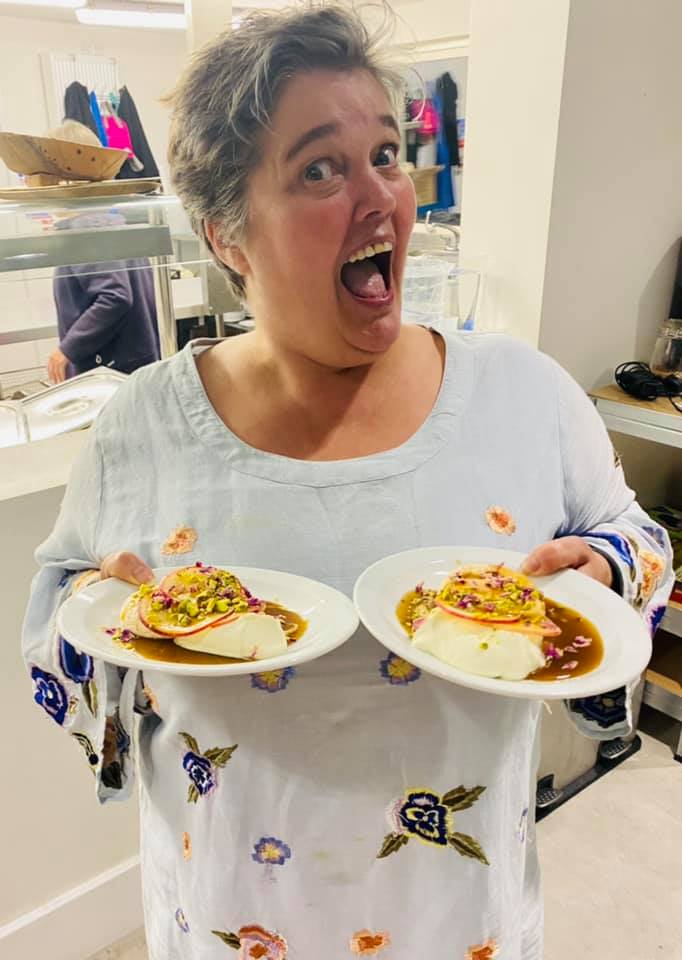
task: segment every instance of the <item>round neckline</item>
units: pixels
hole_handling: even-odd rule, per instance
[[[218,344],[220,339],[191,340],[171,361],[173,383],[188,425],[198,440],[225,456],[231,468],[248,475],[281,483],[323,487],[375,481],[411,472],[437,454],[452,436],[452,427],[467,403],[473,385],[473,365],[465,360],[468,352],[462,337],[455,334],[441,334],[445,348],[444,372],[439,391],[431,411],[418,429],[399,446],[373,454],[340,460],[302,460],[252,447],[233,432],[218,415],[207,394],[196,364],[196,355]]]

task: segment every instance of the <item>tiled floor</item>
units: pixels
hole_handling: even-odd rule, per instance
[[[546,910],[546,941],[545,960],[581,960],[586,957],[601,960],[682,960],[682,765],[673,761],[669,745],[643,733],[643,750],[543,821],[539,827],[539,842],[544,875]],[[99,954],[90,960],[147,960],[142,934]],[[641,726],[672,745],[677,733],[654,712],[645,712]]]

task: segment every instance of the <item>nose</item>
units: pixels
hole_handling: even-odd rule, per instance
[[[396,207],[396,198],[392,183],[386,180],[377,167],[372,165],[364,171],[357,184],[355,213],[357,221],[375,220],[379,222],[385,220],[392,215]]]

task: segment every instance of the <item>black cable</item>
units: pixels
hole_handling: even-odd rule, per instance
[[[682,396],[682,377],[671,375],[664,377],[659,377],[652,372],[648,364],[636,361],[621,363],[615,370],[615,379],[618,386],[631,396],[641,400],[652,401],[660,397],[667,397],[675,410],[682,413],[682,404],[678,404],[674,398]]]

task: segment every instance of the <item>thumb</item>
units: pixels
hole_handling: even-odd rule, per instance
[[[112,577],[137,585],[152,582],[154,578],[153,571],[140,557],[133,553],[124,551],[111,554],[104,558],[101,565],[101,579]]]

